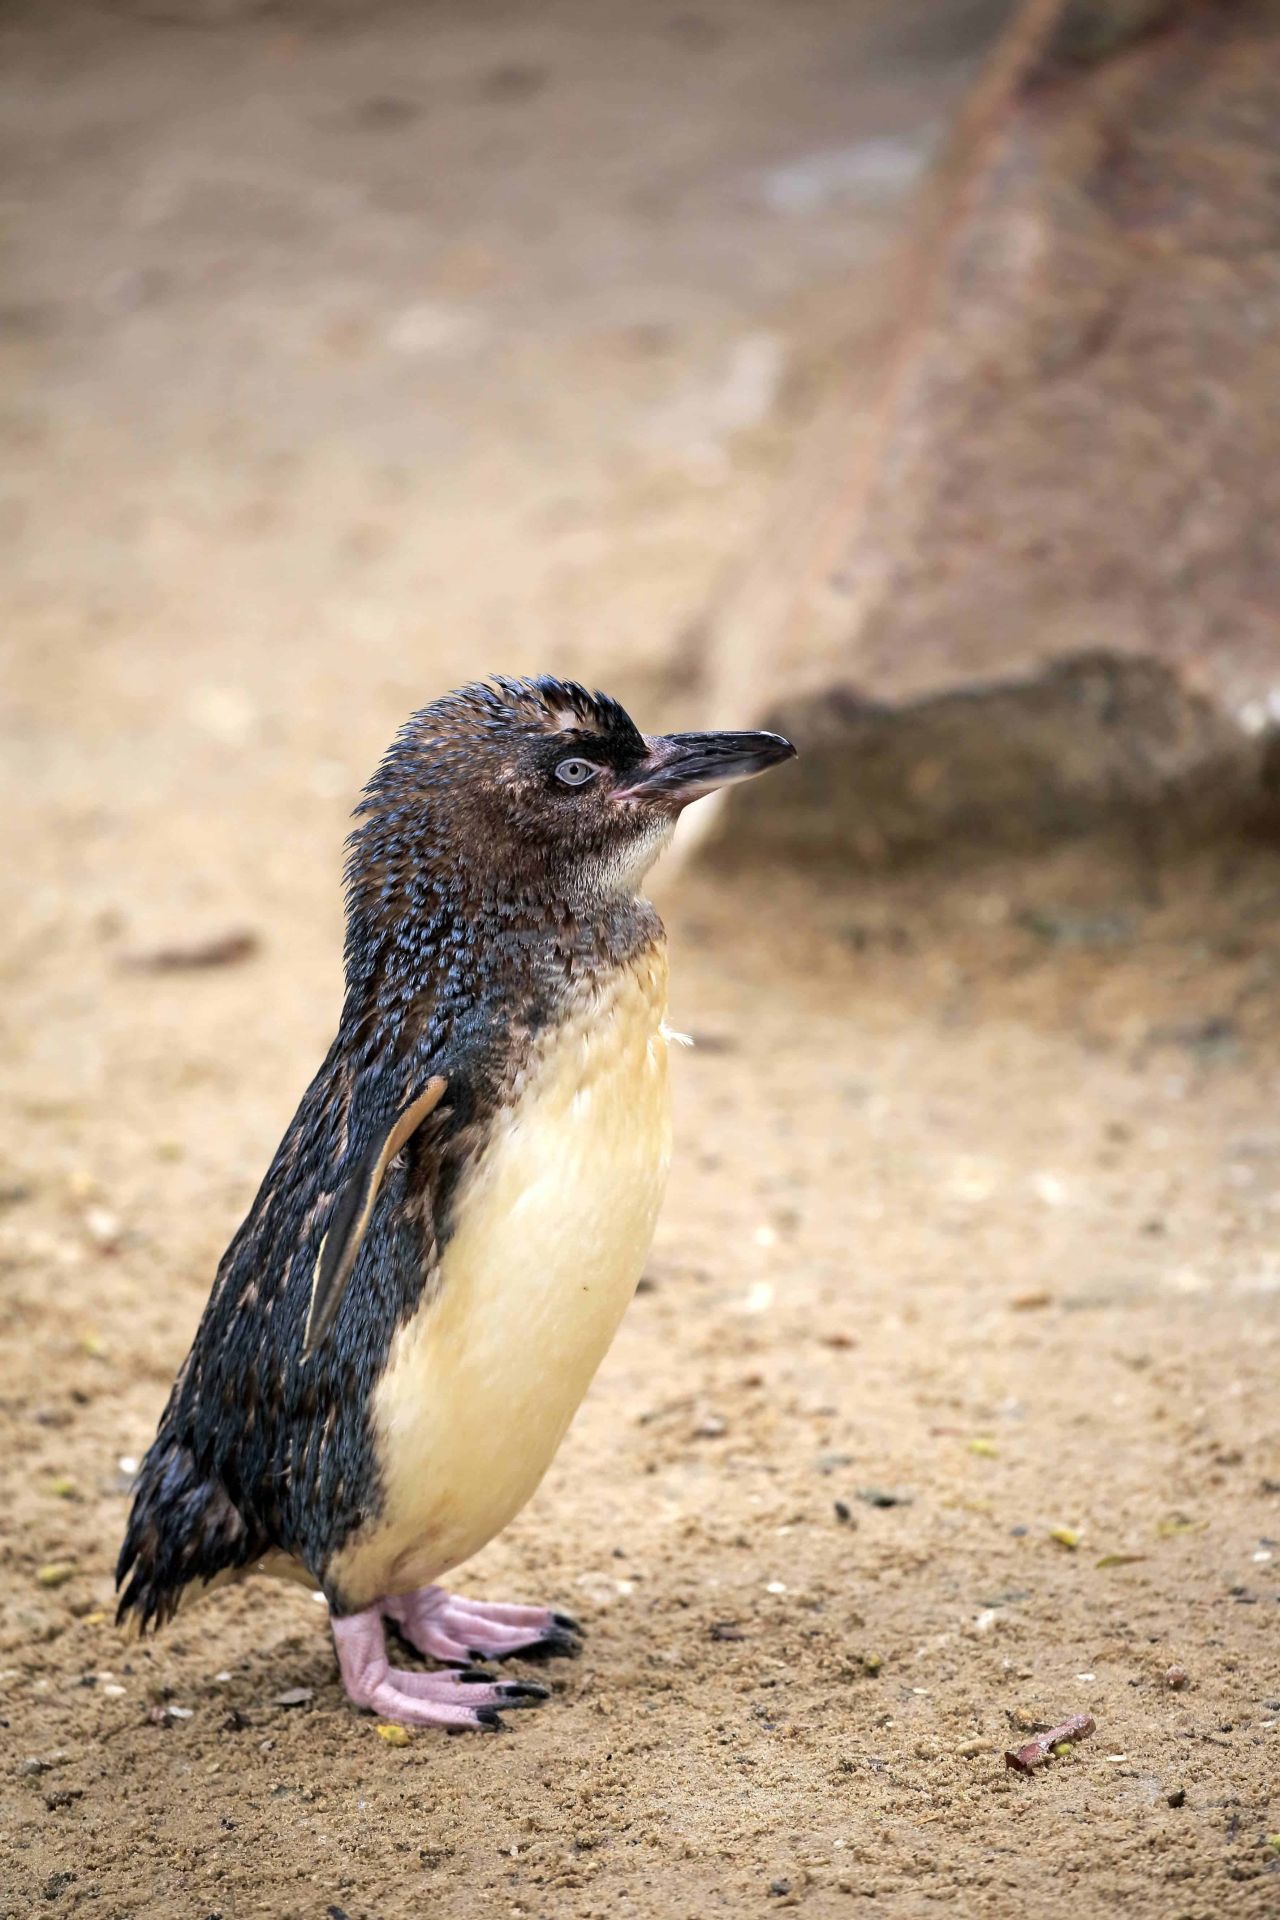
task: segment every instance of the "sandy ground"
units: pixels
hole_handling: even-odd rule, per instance
[[[699,1043],[678,1059],[678,1159],[647,1282],[552,1473],[527,1514],[466,1573],[471,1592],[560,1601],[590,1626],[582,1660],[549,1670],[556,1697],[497,1737],[386,1744],[343,1704],[318,1607],[268,1584],[209,1601],[141,1648],[108,1618],[130,1459],[143,1451],[223,1247],[331,1030],[338,1000],[338,861],[350,797],[404,710],[485,667],[576,669],[629,698],[645,722],[698,718],[698,676],[679,635],[761,508],[842,340],[871,325],[880,251],[981,35],[979,11],[810,5],[623,14],[576,8],[11,10],[2,36],[9,267],[0,322],[4,452],[4,1102],[0,1117],[1,1914],[398,1920],[398,1916],[824,1914],[1259,1916],[1280,1911],[1276,1743],[1280,1712],[1280,1421],[1276,1406],[1280,860],[1229,848],[1162,877],[1114,847],[1025,868],[963,867],[856,885],[756,868],[686,875],[663,896],[674,946],[674,1017]],[[126,964],[159,944],[239,930],[259,944],[235,965],[155,975]],[[1097,1734],[1034,1781],[1006,1772],[1003,1751],[1080,1710]]]

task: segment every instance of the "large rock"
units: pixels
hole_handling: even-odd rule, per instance
[[[1020,845],[1086,829],[1122,811],[1153,811],[1179,833],[1208,831],[1257,811],[1280,694],[1280,5],[1038,3],[1015,22],[962,127],[917,234],[896,352],[870,425],[864,395],[816,428],[773,536],[743,573],[711,626],[712,685],[718,715],[756,716],[795,735],[803,756],[791,779],[742,789],[727,802],[734,831],[870,860],[958,838]]]

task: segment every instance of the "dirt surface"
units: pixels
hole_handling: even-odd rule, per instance
[[[1276,1415],[1280,858],[1232,848],[1159,876],[1139,848],[854,883],[744,863],[659,891],[673,935],[674,1018],[698,1043],[676,1059],[678,1158],[647,1281],[545,1487],[464,1580],[476,1594],[557,1600],[589,1625],[581,1660],[542,1670],[556,1697],[499,1736],[386,1743],[343,1703],[318,1606],[266,1582],[194,1608],[145,1647],[117,1636],[108,1614],[127,1489],[226,1242],[333,1027],[339,991],[339,851],[351,796],[404,710],[489,665],[580,670],[632,701],[644,722],[700,717],[678,631],[748,531],[860,289],[872,310],[876,256],[978,39],[973,8],[887,33],[876,9],[721,7],[616,23],[603,47],[584,8],[323,12],[11,12],[3,46],[14,189],[3,332],[7,466],[4,968],[0,1190],[1,1914],[398,1920],[401,1916],[823,1914],[1262,1916],[1280,1908],[1275,1742],[1280,1715],[1280,1418]],[[1078,1711],[1098,1732],[1031,1780],[1005,1771],[1003,1752]],[[223,965],[155,972],[130,964],[162,947],[224,941]]]

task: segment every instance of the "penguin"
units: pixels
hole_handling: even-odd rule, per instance
[[[619,1325],[650,1245],[669,1160],[667,962],[664,926],[640,889],[690,801],[790,758],[793,745],[771,731],[642,735],[621,705],[570,680],[497,676],[439,698],[406,721],[363,792],[346,852],[345,990],[338,1030],[217,1270],[210,1297],[139,1473],[117,1571],[118,1617],[143,1631],[166,1623],[193,1582],[214,1586],[259,1570],[305,1581],[325,1597],[346,1696],[390,1722],[462,1730],[500,1726],[499,1707],[532,1705],[547,1689],[499,1679],[471,1663],[532,1651],[577,1652],[582,1629],[556,1609],[465,1599],[439,1584],[507,1525],[536,1491]],[[437,1667],[392,1668],[387,1627]]]

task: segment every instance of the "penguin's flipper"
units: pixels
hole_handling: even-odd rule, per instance
[[[304,1337],[303,1358],[309,1357],[327,1334],[335,1319],[372,1215],[386,1171],[399,1151],[440,1102],[448,1085],[444,1076],[435,1076],[361,1155],[337,1195],[327,1229],[321,1243],[314,1270],[311,1299]]]

